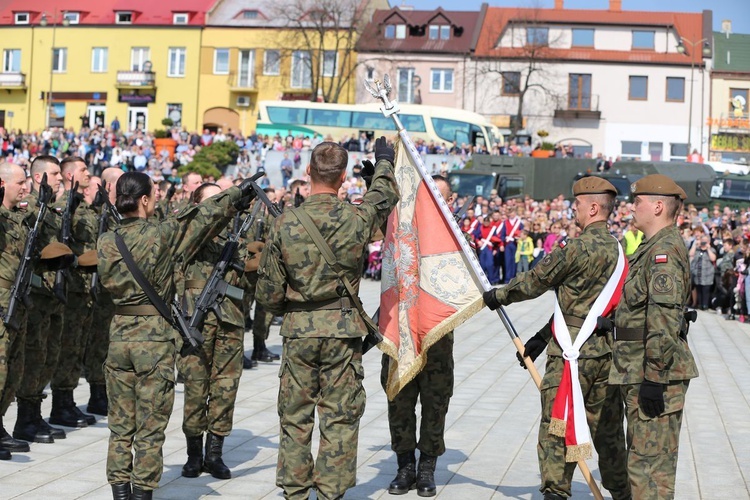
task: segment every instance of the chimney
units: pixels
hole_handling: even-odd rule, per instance
[[[610,0],[609,5],[609,10],[612,11],[616,11],[618,12],[622,10],[622,0]]]
[[[563,10],[564,8],[564,0],[555,0],[555,10]]]

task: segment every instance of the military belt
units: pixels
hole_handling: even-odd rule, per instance
[[[0,278],[0,288],[2,288],[10,290],[13,286],[13,282],[8,281]]]
[[[130,316],[159,316],[160,314],[156,307],[147,303],[146,305],[118,306],[116,306],[115,310],[115,314],[119,315]]]
[[[645,327],[635,328],[618,327],[616,326],[614,330],[614,339],[617,341],[642,341],[645,339],[646,331]]]
[[[351,310],[351,303],[349,297],[338,297],[336,298],[322,301],[308,302],[288,302],[286,305],[286,312],[308,312],[322,310]]]
[[[207,280],[193,279],[189,279],[191,280],[185,280],[185,288],[188,289],[201,289],[205,287],[207,283]]]
[[[582,327],[585,320],[585,318],[581,318],[576,316],[565,314],[563,312],[563,318],[566,324],[569,326],[580,328]]]

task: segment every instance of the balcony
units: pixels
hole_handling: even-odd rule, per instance
[[[155,88],[155,73],[150,71],[117,71],[117,79],[116,88]]]
[[[238,74],[235,72],[230,72],[229,77],[230,92],[246,93],[250,93],[258,91],[253,73],[247,74],[246,73]]]
[[[569,120],[576,119],[586,119],[601,120],[601,113],[599,110],[599,95],[584,95],[569,95],[567,101],[567,107],[564,109],[555,109],[554,116],[555,119]]]
[[[25,73],[12,73],[0,73],[0,88],[8,90],[8,91],[16,89],[26,90],[27,88],[25,80]]]

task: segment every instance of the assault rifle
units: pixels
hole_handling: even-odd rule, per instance
[[[76,181],[69,192],[65,208],[62,215],[62,221],[60,242],[69,247],[72,234],[72,221],[73,215],[77,206],[78,189],[79,183]],[[57,299],[63,304],[67,304],[67,295],[66,284],[67,270],[57,270],[53,287],[53,292]]]
[[[18,331],[20,326],[16,314],[19,303],[23,302],[26,307],[31,307],[31,302],[29,296],[32,273],[31,262],[34,255],[38,237],[42,222],[46,214],[48,206],[52,193],[51,189],[47,183],[47,174],[45,173],[42,178],[39,191],[38,203],[39,209],[35,223],[33,228],[31,228],[27,236],[23,255],[20,261],[11,290],[8,307],[3,316],[3,321],[5,325],[14,330]]]
[[[120,224],[121,218],[119,213],[109,200],[109,194],[106,189],[106,181],[102,181],[98,188],[98,190],[94,200],[91,206],[98,207],[102,207],[98,220],[99,228],[98,226],[97,240],[108,228],[108,218],[110,217]],[[93,271],[89,290],[94,302],[99,303],[98,288],[98,271]]]

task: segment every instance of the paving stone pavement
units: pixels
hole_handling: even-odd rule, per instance
[[[533,382],[515,361],[514,348],[495,313],[485,309],[455,332],[455,389],[447,418],[446,441],[448,451],[437,462],[438,499],[540,499],[536,444],[540,403]],[[701,312],[690,333],[690,344],[702,375],[689,388],[681,437],[676,499],[750,499],[750,326],[727,320],[712,312]],[[165,472],[154,499],[195,499],[199,498],[252,499],[281,498],[280,490],[274,485],[278,436],[277,395],[279,362],[242,373],[233,432],[225,441],[225,461],[232,470],[233,479],[221,482],[206,474],[196,479],[181,478],[180,471],[186,457],[184,436],[181,431],[183,386],[179,383],[164,449]],[[32,444],[30,453],[15,453],[12,461],[0,461],[0,499],[107,499],[112,497],[104,475],[108,434],[105,418],[92,427],[68,432],[68,439],[51,444]],[[346,499],[388,499],[387,488],[397,469],[395,456],[390,449],[385,396],[379,384],[380,353],[373,351],[365,355],[367,406],[361,425],[358,459],[358,485],[347,493]],[[535,300],[510,306],[506,310],[523,339],[527,339],[551,316],[554,297],[549,293]],[[377,307],[379,283],[364,281],[361,294],[370,313]],[[592,497],[580,473],[575,475],[573,493],[576,498]],[[83,410],[88,397],[88,387],[83,379],[74,396]],[[280,353],[281,340],[276,327],[272,328],[269,348]],[[13,429],[17,408],[13,404],[5,418],[6,429]],[[50,397],[43,403],[43,414],[49,415]],[[587,463],[598,480],[596,460]],[[416,490],[400,498],[417,498]],[[251,335],[246,336],[246,348],[252,347]],[[543,356],[536,363],[543,370]]]

